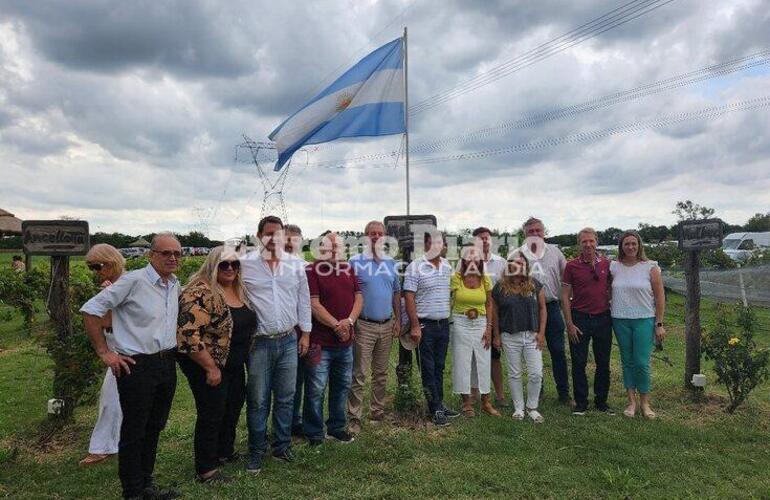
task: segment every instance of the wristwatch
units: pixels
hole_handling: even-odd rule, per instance
[[[664,325],[664,324],[661,320],[660,322],[656,322],[656,327],[663,327]]]

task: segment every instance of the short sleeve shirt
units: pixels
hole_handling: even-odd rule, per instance
[[[501,332],[510,333],[515,333],[527,331],[537,332],[539,328],[539,312],[538,295],[543,287],[538,280],[533,280],[535,289],[533,293],[528,296],[520,294],[505,294],[502,289],[500,283],[496,284],[492,291],[492,297],[497,307],[498,315],[498,323]]]
[[[311,298],[318,298],[321,304],[334,318],[341,319],[348,318],[352,312],[356,293],[361,293],[353,268],[347,263],[342,263],[336,268],[326,260],[313,263],[306,268],[309,289]],[[345,343],[340,341],[333,329],[323,324],[313,316],[311,334],[311,342],[326,347],[343,347],[352,345],[353,341],[352,335]]]
[[[492,291],[492,282],[488,275],[484,276],[480,286],[476,288],[467,288],[464,284],[462,276],[458,272],[451,276],[450,287],[453,299],[452,313],[463,314],[472,309],[476,309],[480,315],[486,315],[486,303],[487,293]]]
[[[563,283],[572,285],[572,294],[571,309],[583,313],[595,315],[605,313],[610,309],[609,300],[609,260],[597,256],[593,263],[583,261],[581,255],[574,259],[567,262],[563,277]]]
[[[441,258],[438,267],[435,266],[423,256],[410,263],[406,270],[402,289],[406,292],[414,292],[418,318],[436,320],[449,318],[450,313],[450,278],[453,273],[452,267],[445,258]]]
[[[361,317],[369,320],[384,321],[390,318],[393,313],[393,294],[399,292],[400,288],[399,277],[395,267],[395,261],[391,258],[383,258],[378,261],[363,254],[359,254],[351,258],[349,262],[353,269],[364,299],[364,304]]]

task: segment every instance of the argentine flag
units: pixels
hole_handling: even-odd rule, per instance
[[[344,137],[373,136],[405,133],[404,104],[403,39],[399,38],[370,53],[281,124],[268,137],[275,142],[278,156],[274,171],[279,171],[291,157],[293,153],[306,144],[318,144]]]

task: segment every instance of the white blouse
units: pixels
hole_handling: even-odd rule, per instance
[[[651,279],[651,272],[653,267],[657,267],[657,262],[648,260],[638,262],[632,266],[625,265],[618,261],[611,261],[610,266],[610,271],[612,278],[612,293],[611,314],[613,318],[632,319],[649,318],[655,316],[655,305]]]

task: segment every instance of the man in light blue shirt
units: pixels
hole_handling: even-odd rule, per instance
[[[179,494],[172,490],[162,490],[155,486],[152,479],[159,436],[167,421],[176,386],[176,331],[180,285],[173,273],[177,268],[181,254],[180,244],[173,234],[163,233],[153,237],[149,257],[151,263],[144,268],[124,274],[117,282],[104,289],[81,307],[85,329],[97,354],[116,376],[123,418],[121,427],[119,450],[119,474],[125,498],[175,498]],[[102,318],[112,310],[112,326],[114,341],[114,351],[109,349],[102,328]]]
[[[367,371],[372,370],[372,394],[370,406],[370,419],[374,421],[383,420],[389,362],[393,337],[400,335],[400,285],[394,259],[386,255],[377,243],[384,235],[384,225],[378,221],[370,221],[364,231],[368,243],[363,253],[352,257],[349,262],[355,272],[364,300],[363,310],[356,323],[353,369],[353,379],[347,406],[349,433],[358,434],[361,429],[361,420],[363,412],[363,389],[366,382]]]

